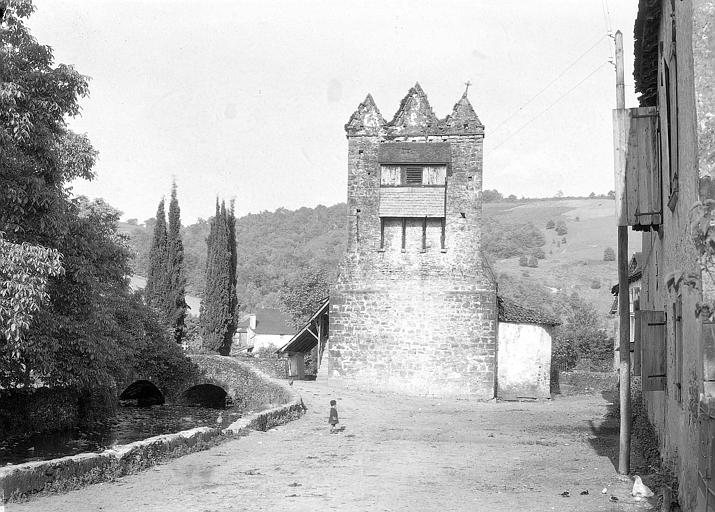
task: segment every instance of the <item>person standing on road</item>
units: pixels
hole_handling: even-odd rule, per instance
[[[331,399],[330,404],[331,408],[329,417],[330,431],[332,433],[336,432],[336,426],[339,422],[338,418],[338,414],[336,406],[336,401]]]

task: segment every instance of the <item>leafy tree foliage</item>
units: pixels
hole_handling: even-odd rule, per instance
[[[22,354],[22,346],[23,334],[29,329],[33,316],[50,297],[46,290],[49,277],[58,275],[63,271],[59,251],[29,244],[14,244],[6,241],[2,232],[0,233],[0,342],[0,373],[7,375],[22,371],[22,368],[14,368]]]
[[[216,213],[210,224],[210,231],[207,243],[208,249],[206,273],[206,285],[201,305],[200,324],[204,347],[210,350],[218,352],[223,355],[228,355],[236,329],[237,319],[237,300],[235,294],[236,285],[235,281],[236,269],[235,217],[233,207],[227,210],[225,204],[216,201]]]
[[[531,223],[515,224],[506,224],[495,219],[490,219],[490,222],[483,224],[482,241],[482,246],[485,253],[490,259],[500,259],[509,258],[522,255],[528,256],[532,250],[541,247],[545,245],[545,239],[542,232]]]
[[[614,249],[610,247],[607,247],[604,251],[603,257],[603,261],[615,261],[616,257]]]
[[[181,237],[181,232],[180,210],[178,202],[176,184],[173,182],[169,212],[169,224],[167,238],[166,278],[168,283],[164,309],[168,324],[173,331],[175,341],[180,344],[185,334],[185,319],[187,312],[187,306],[185,298],[184,249]]]
[[[92,179],[96,153],[86,136],[73,133],[66,128],[66,119],[79,113],[78,99],[87,94],[87,80],[70,66],[54,65],[51,48],[41,45],[31,36],[23,21],[34,10],[31,1],[2,2],[6,9],[0,25],[0,211],[0,231],[5,231],[5,249],[24,251],[23,261],[29,268],[18,268],[18,260],[2,258],[3,300],[15,301],[32,312],[32,319],[20,319],[23,332],[8,339],[4,330],[0,336],[0,387],[14,387],[34,384],[85,387],[104,386],[131,372],[136,360],[147,364],[151,353],[162,356],[167,340],[159,325],[135,323],[150,312],[128,291],[129,251],[115,227],[120,214],[104,202],[72,197],[67,184],[77,178]],[[181,373],[175,363],[186,366],[187,362],[180,353],[174,353],[171,360],[164,360],[176,375]],[[131,356],[135,351],[143,353],[137,360]],[[58,256],[65,272],[59,273]]]
[[[283,308],[292,316],[295,327],[302,327],[316,311],[324,299],[328,298],[330,285],[330,272],[326,269],[317,268],[315,269],[306,269],[289,279],[284,280],[280,295]]]
[[[482,198],[483,202],[491,202],[503,200],[503,195],[495,189],[491,190],[484,190],[482,193]]]

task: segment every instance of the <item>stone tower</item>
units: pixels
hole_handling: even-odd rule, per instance
[[[481,225],[482,156],[484,128],[464,93],[446,119],[437,119],[419,83],[408,91],[392,121],[386,122],[369,94],[345,125],[348,142],[348,243],[336,283],[330,293],[330,339],[327,377],[358,388],[443,396],[464,396],[487,399],[494,397],[497,307],[495,280],[480,253]]]

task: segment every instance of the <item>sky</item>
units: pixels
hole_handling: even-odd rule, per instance
[[[88,134],[99,154],[95,180],[73,182],[74,193],[102,198],[140,222],[155,215],[159,200],[170,193],[172,180],[176,180],[184,225],[213,214],[215,198],[235,199],[238,215],[345,202],[347,191],[347,144],[343,125],[369,92],[388,121],[411,86],[420,82],[438,118],[448,115],[470,81],[469,98],[485,127],[484,188],[527,197],[605,193],[614,188],[611,110],[615,107],[615,71],[608,61],[613,52],[608,29],[624,31],[627,106],[637,106],[632,86],[633,28],[638,0],[601,0],[337,1],[181,1],[35,0],[36,11],[27,23],[38,41],[53,47],[57,63],[72,64],[81,73],[90,77],[90,96],[81,100],[82,115],[70,121],[71,129]]]

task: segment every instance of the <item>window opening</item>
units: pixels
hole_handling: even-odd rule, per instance
[[[407,220],[406,218],[402,218],[402,232],[401,249],[404,253],[406,250],[406,226]]]
[[[405,184],[412,185],[422,185],[423,181],[423,167],[409,166],[405,170]]]
[[[422,252],[426,252],[427,240],[427,218],[426,215],[423,219],[422,228]]]
[[[385,231],[384,233],[385,225],[385,219],[381,217],[380,220],[380,249],[384,249],[385,239]]]

